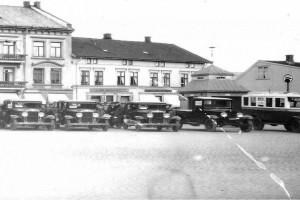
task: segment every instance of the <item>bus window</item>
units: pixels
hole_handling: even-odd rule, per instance
[[[284,98],[275,98],[275,107],[284,107]]]
[[[266,107],[273,107],[273,103],[272,98],[266,98]]]
[[[256,97],[251,97],[250,101],[251,99],[251,106],[256,106]]]
[[[243,105],[245,106],[249,106],[249,97],[243,97]]]

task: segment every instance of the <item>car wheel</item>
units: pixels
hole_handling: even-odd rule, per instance
[[[256,117],[253,119],[253,126],[254,130],[262,130],[264,127],[264,123],[261,122],[260,118]]]
[[[163,128],[158,126],[157,129],[157,131],[161,131],[162,129]]]
[[[178,132],[180,128],[180,126],[173,126],[172,128],[174,132]]]
[[[300,120],[296,119],[294,119],[291,123],[291,127],[292,131],[296,133],[300,133]]]
[[[142,128],[140,125],[136,125],[136,131],[140,132]]]
[[[108,130],[108,126],[102,126],[103,131],[107,131]]]
[[[206,120],[204,126],[205,124],[205,128],[207,131],[211,131],[212,132],[216,130],[217,126],[217,125],[216,121],[210,118]]]
[[[287,131],[292,131],[291,123],[285,123],[284,126]]]
[[[252,130],[253,126],[253,122],[250,120],[244,120],[240,128],[242,132],[250,132]]]

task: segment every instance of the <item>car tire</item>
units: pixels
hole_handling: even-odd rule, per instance
[[[136,131],[140,132],[142,128],[140,125],[136,125]]]
[[[180,128],[180,126],[176,126],[178,125],[172,127],[173,131],[174,132],[178,132]]]
[[[300,133],[300,120],[296,119],[294,119],[291,123],[291,127],[292,131],[296,133]]]
[[[205,124],[205,129],[208,131],[212,132],[216,131],[217,125],[216,121],[210,118],[206,120],[204,126]]]
[[[262,130],[264,127],[264,123],[262,123],[260,118],[256,117],[253,119],[253,129],[256,130]]]
[[[253,128],[253,122],[250,120],[244,120],[240,128],[242,132],[250,132]]]

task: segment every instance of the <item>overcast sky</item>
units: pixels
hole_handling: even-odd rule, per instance
[[[300,62],[300,0],[84,0],[40,0],[42,9],[72,24],[74,29],[73,36],[82,37],[102,38],[104,33],[111,33],[113,39],[120,40],[143,41],[145,36],[151,36],[152,42],[169,43],[175,44],[209,60],[214,60],[215,65],[232,72],[243,72],[258,60],[284,60],[286,54],[293,54],[296,62]],[[23,6],[23,1],[17,0],[0,0],[1,5]],[[214,58],[211,57],[211,51],[210,47],[214,47]]]

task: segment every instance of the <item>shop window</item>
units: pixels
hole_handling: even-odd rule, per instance
[[[114,95],[107,95],[106,98],[106,102],[113,102],[114,101],[113,96]]]

